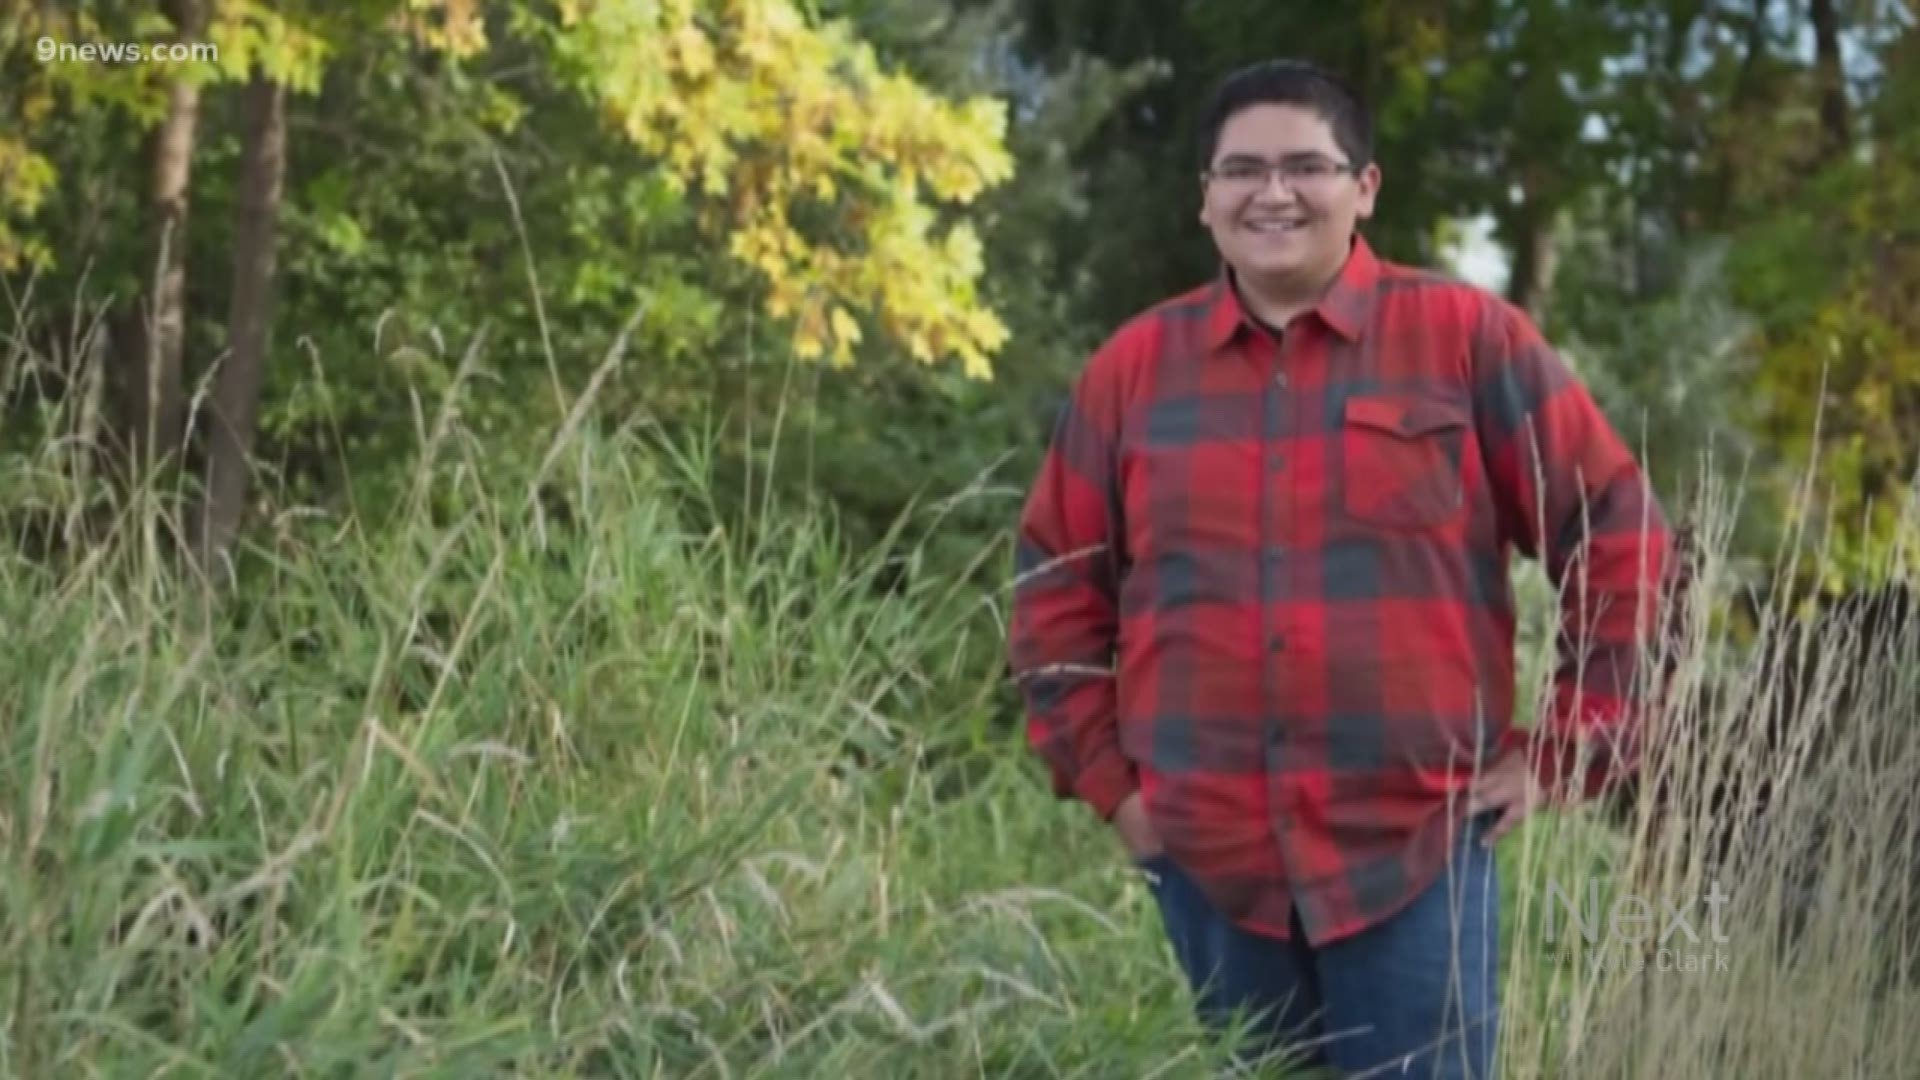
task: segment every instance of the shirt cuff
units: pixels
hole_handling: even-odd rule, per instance
[[[1512,731],[1513,742],[1527,754],[1533,777],[1550,802],[1577,803],[1599,798],[1625,781],[1633,763],[1613,752],[1607,738],[1611,732],[1605,729],[1595,730],[1583,749],[1580,740],[1564,731],[1551,729],[1528,732]]]
[[[1139,787],[1134,768],[1117,747],[1110,746],[1094,754],[1077,773],[1074,783],[1075,792],[1092,807],[1102,820],[1110,820],[1120,804]]]

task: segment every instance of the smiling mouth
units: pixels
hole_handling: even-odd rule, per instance
[[[1243,227],[1246,231],[1266,235],[1280,235],[1296,232],[1305,228],[1308,223],[1304,220],[1259,220],[1243,222]]]

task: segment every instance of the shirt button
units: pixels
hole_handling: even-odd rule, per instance
[[[1272,651],[1277,652],[1284,651],[1286,646],[1286,639],[1284,635],[1274,634],[1270,641],[1270,647]]]
[[[1274,379],[1274,383],[1279,390],[1284,391],[1288,388],[1288,379],[1286,373],[1277,373]]]

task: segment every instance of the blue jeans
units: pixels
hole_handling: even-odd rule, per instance
[[[1196,1013],[1203,1024],[1219,1034],[1237,1020],[1249,1020],[1252,1042],[1234,1048],[1242,1063],[1260,1059],[1351,1074],[1373,1070],[1390,1077],[1491,1079],[1498,1018],[1499,891],[1493,853],[1478,843],[1491,815],[1464,827],[1451,864],[1431,888],[1385,922],[1317,949],[1308,944],[1296,912],[1288,942],[1242,929],[1220,916],[1197,886],[1164,854],[1138,863],[1148,877],[1172,946],[1195,996]]]

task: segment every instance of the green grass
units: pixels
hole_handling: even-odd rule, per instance
[[[1226,1056],[1197,1030],[1149,895],[1117,845],[1080,806],[1054,802],[1025,748],[1001,665],[1007,550],[987,543],[970,566],[934,569],[920,555],[944,526],[940,509],[913,512],[882,546],[854,550],[823,511],[716,492],[704,456],[635,428],[604,434],[588,426],[559,436],[543,499],[527,497],[533,478],[503,474],[456,432],[421,468],[418,498],[378,521],[283,509],[253,531],[233,588],[213,599],[165,565],[163,501],[148,497],[111,540],[48,558],[0,547],[0,935],[0,1069],[9,1075],[802,1076],[1210,1076]],[[1745,864],[1727,879],[1738,977],[1596,977],[1542,943],[1545,878],[1632,872],[1652,896],[1697,896],[1701,869],[1640,830],[1609,827],[1590,809],[1536,820],[1502,847],[1508,968],[1505,1055],[1510,1076],[1900,1075],[1920,1050],[1905,1025],[1915,1003],[1874,984],[1901,897],[1884,886],[1908,868],[1886,854],[1911,821],[1917,753],[1822,773],[1800,790],[1854,827],[1827,874],[1833,901],[1796,959],[1770,945],[1769,866]],[[3,491],[59,487],[52,457],[7,460]],[[1697,730],[1737,744],[1745,729],[1731,712]],[[1728,677],[1762,686],[1766,672],[1734,665]],[[1526,670],[1547,670],[1536,629]]]
[[[1193,1054],[1148,897],[1107,838],[1034,785],[999,677],[996,600],[965,583],[913,577],[891,591],[882,584],[910,547],[850,552],[822,514],[772,515],[729,533],[699,486],[700,461],[675,462],[657,443],[630,437],[578,441],[571,525],[454,467],[440,502],[463,513],[417,511],[377,530],[316,516],[270,522],[242,562],[237,590],[207,615],[192,589],[155,570],[135,540],[57,569],[3,555],[0,726],[4,1028],[0,1065],[13,1074],[180,1074],[905,1075],[1126,1073]]]

